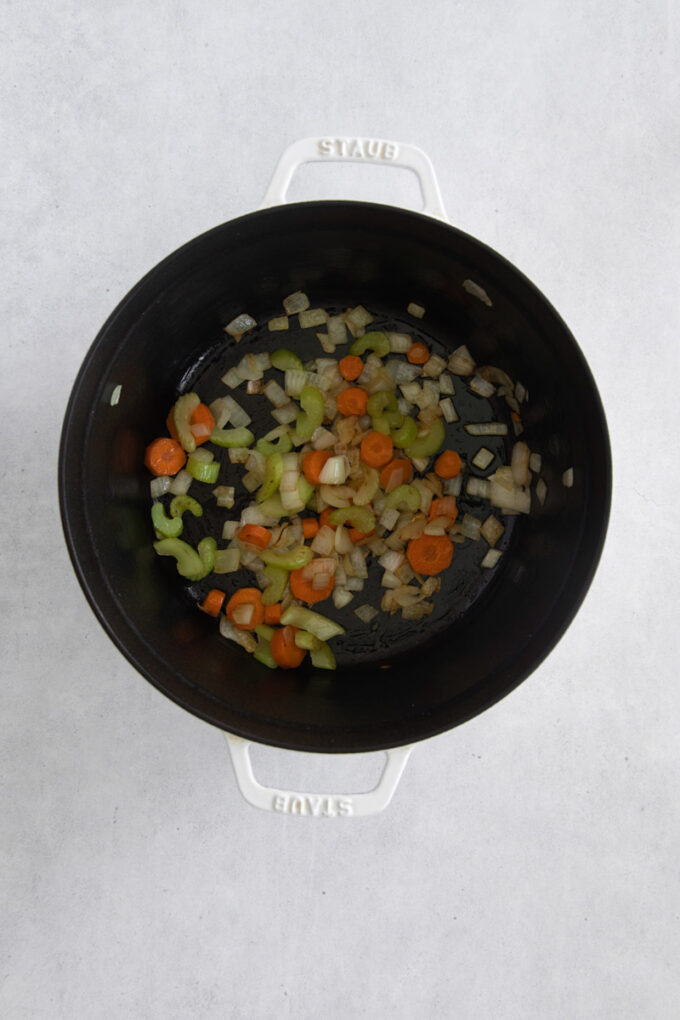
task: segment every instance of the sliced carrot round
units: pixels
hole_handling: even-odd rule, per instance
[[[420,341],[416,341],[410,347],[406,355],[408,361],[412,364],[423,364],[428,361],[430,357],[430,353],[426,345]]]
[[[290,626],[286,626],[275,631],[270,642],[271,654],[278,666],[285,669],[296,668],[301,665],[306,653],[304,649],[298,648],[295,642],[295,635],[297,628]]]
[[[290,587],[293,597],[310,605],[311,605],[329,598],[332,593],[334,586],[334,575],[329,575],[328,582],[325,588],[321,589],[314,589],[312,580],[305,576],[305,567],[291,571],[289,577]]]
[[[345,355],[339,362],[339,370],[342,377],[348,381],[353,381],[360,377],[363,370],[363,363],[360,357],[356,355]]]
[[[333,507],[328,507],[319,515],[319,523],[320,527],[332,527],[335,531],[336,526],[332,524],[330,520],[330,516],[333,511]]]
[[[353,527],[350,527],[349,532],[350,540],[355,544],[360,544],[374,536],[376,532],[375,528],[366,534]]]
[[[365,463],[374,468],[380,468],[388,464],[392,458],[394,446],[391,437],[379,432],[374,431],[367,434],[362,441],[360,449],[361,453],[361,458]]]
[[[318,532],[320,527],[319,521],[315,518],[311,517],[302,519],[303,535],[305,539],[314,538]]]
[[[208,441],[215,426],[215,420],[213,415],[208,406],[203,403],[199,403],[192,413],[189,422],[196,444],[199,445]],[[173,439],[178,440],[178,435],[174,422],[173,411],[171,410],[166,420],[166,426]]]
[[[243,543],[248,544],[260,549],[266,548],[269,544],[271,540],[271,532],[266,528],[262,526],[253,524],[246,524],[241,528],[237,534],[238,540]]]
[[[319,484],[320,476],[322,470],[325,464],[331,456],[329,450],[312,450],[305,454],[302,461],[302,467],[305,477],[310,484]]]
[[[452,524],[458,516],[458,508],[456,500],[454,496],[448,496],[440,498],[436,498],[432,500],[427,518],[431,520],[437,517],[449,517]]]
[[[406,551],[407,558],[413,570],[417,573],[430,576],[438,574],[447,568],[452,560],[454,548],[452,541],[445,535],[424,535],[409,541]]]
[[[404,458],[398,458],[391,461],[384,467],[380,473],[380,485],[388,494],[400,485],[409,483],[413,475],[413,467],[411,461]]]
[[[218,589],[211,589],[204,598],[203,602],[199,604],[199,609],[211,616],[218,617],[220,613],[226,597],[225,592]]]
[[[435,462],[434,469],[436,474],[441,478],[448,479],[456,477],[460,472],[462,466],[462,462],[459,454],[455,451],[447,449],[440,453]]]
[[[337,397],[337,409],[340,414],[347,416],[353,416],[362,417],[366,412],[368,399],[368,395],[367,391],[360,387],[348,387],[340,392]]]
[[[232,595],[227,604],[225,611],[228,618],[237,629],[246,630],[253,630],[264,621],[264,608],[262,602],[262,594],[260,590],[255,588],[241,588]],[[251,614],[246,611],[252,609]]]
[[[147,448],[144,461],[147,468],[156,476],[167,475],[175,475],[186,463],[186,454],[177,440],[161,437],[152,442]]]
[[[264,606],[264,624],[271,625],[279,624],[281,619],[282,611],[281,603],[274,603],[276,604]]]

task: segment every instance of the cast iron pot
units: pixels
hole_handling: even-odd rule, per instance
[[[268,809],[334,817],[371,813],[389,802],[412,744],[461,724],[498,701],[532,673],[563,635],[588,590],[603,547],[610,505],[611,463],[605,416],[591,372],[573,336],[549,302],[520,271],[484,244],[447,224],[431,163],[418,148],[375,140],[305,139],[284,152],[261,210],[216,227],[183,246],[148,273],[117,306],[89,349],[74,385],[65,415],[59,462],[59,494],[64,532],[75,571],[96,616],[116,645],[143,676],[182,707],[227,732],[241,789],[250,802]],[[338,671],[269,671],[219,635],[214,621],[195,611],[195,600],[216,581],[186,587],[169,561],[154,557],[149,512],[149,476],[143,465],[144,446],[156,436],[179,393],[195,388],[208,401],[225,392],[219,376],[247,350],[297,345],[304,357],[321,354],[312,329],[282,335],[258,329],[236,348],[222,327],[243,310],[263,323],[281,312],[281,297],[300,288],[311,294],[313,304],[337,310],[362,302],[386,328],[418,333],[443,354],[465,342],[479,363],[497,365],[527,388],[522,437],[542,458],[541,474],[549,491],[544,506],[533,496],[531,515],[507,518],[500,563],[492,572],[478,569],[484,542],[461,546],[431,619],[410,626],[398,615],[361,631],[349,606],[343,613],[351,631],[337,644]],[[250,740],[308,753],[387,751],[386,769],[375,791],[343,797],[318,797],[261,787],[254,779],[248,754]],[[316,159],[372,160],[416,171],[426,200],[424,213],[348,200],[281,205],[295,166]],[[469,458],[480,444],[454,425],[454,440]],[[259,435],[274,426],[258,397],[254,429]],[[427,308],[422,322],[406,315],[410,300]],[[471,279],[485,291],[491,305],[462,286]],[[380,589],[369,586],[360,599],[379,604]],[[458,381],[454,402],[466,401],[466,386]],[[563,472],[573,467],[573,487],[562,485]],[[461,496],[461,512],[481,510]]]

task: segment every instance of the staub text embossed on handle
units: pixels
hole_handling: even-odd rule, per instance
[[[315,817],[325,817],[350,816],[353,812],[352,798],[346,797],[337,797],[317,795],[301,795],[278,793],[272,797],[272,811],[291,814],[308,815]]]
[[[393,142],[376,139],[346,138],[338,137],[336,138],[322,138],[318,140],[318,154],[323,157],[359,159],[363,158],[379,160],[396,160],[399,155],[399,146]]]

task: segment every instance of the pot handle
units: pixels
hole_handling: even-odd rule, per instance
[[[288,187],[297,168],[303,164],[313,162],[341,162],[372,163],[409,169],[418,177],[424,203],[422,211],[429,216],[446,221],[447,217],[434,168],[430,159],[421,149],[409,144],[372,138],[344,138],[308,137],[292,143],[281,155],[260,208],[284,204]]]
[[[242,795],[251,805],[269,811],[287,814],[329,818],[353,817],[373,815],[383,810],[390,803],[412,749],[411,745],[387,749],[385,767],[375,788],[365,793],[342,795],[310,794],[262,786],[255,778],[249,752],[250,742],[233,734],[225,733],[237,781]]]

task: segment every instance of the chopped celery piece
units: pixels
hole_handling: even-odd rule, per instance
[[[253,443],[255,438],[253,433],[247,427],[242,427],[230,429],[214,429],[210,436],[210,441],[216,445],[223,448],[242,448],[249,447]]]
[[[303,364],[299,357],[293,352],[288,349],[282,348],[273,352],[270,357],[272,367],[281,371],[298,370],[303,370]]]
[[[307,631],[298,629],[295,634],[295,644],[300,648],[307,650],[314,650],[320,648],[321,642],[319,638]]]
[[[169,510],[171,518],[181,518],[185,512],[190,512],[193,516],[198,517],[203,516],[203,509],[200,503],[195,499],[187,494],[173,496],[169,506]]]
[[[299,476],[297,484],[297,489],[298,495],[306,507],[315,492],[315,487],[302,475]]]
[[[270,564],[267,564],[264,569],[264,573],[267,578],[269,583],[262,593],[262,601],[264,605],[273,605],[279,602],[283,596],[289,575],[289,570],[283,567]]]
[[[162,502],[157,501],[152,504],[151,515],[153,524],[156,531],[165,538],[177,538],[182,533],[183,525],[181,518],[173,519],[167,517]]]
[[[204,576],[213,571],[217,553],[217,543],[215,539],[211,537],[204,537],[198,544],[197,551],[204,567]]]
[[[178,538],[164,538],[154,543],[154,549],[159,556],[173,556],[176,560],[177,570],[180,575],[192,581],[199,580],[208,575],[212,569],[207,548],[203,543],[211,542],[216,549],[216,544],[213,539],[203,539],[199,546],[199,551],[195,550],[192,546]],[[201,551],[206,557],[207,562],[204,561]]]
[[[253,656],[257,661],[271,669],[277,669],[277,664],[272,655],[270,645],[270,641],[262,637],[258,637],[258,642],[254,652]]]
[[[280,495],[277,491],[273,496],[259,504],[259,508],[266,517],[276,520],[282,517],[290,515],[290,511],[286,510],[282,504]]]
[[[353,505],[358,506],[365,506],[371,502],[378,492],[380,476],[378,470],[366,466],[364,469],[364,475],[363,480],[356,492],[353,498]]]
[[[275,632],[275,628],[269,625],[262,623],[255,627],[255,633],[260,637],[269,642],[273,636]]]
[[[266,463],[264,479],[257,495],[257,502],[261,503],[273,496],[277,491],[283,475],[283,457],[281,453],[275,453],[267,458]]]
[[[198,481],[213,485],[217,480],[219,476],[220,466],[219,462],[199,460],[192,455],[187,459],[186,470],[191,476]]]
[[[417,512],[420,508],[421,502],[421,495],[418,489],[413,484],[400,484],[386,497],[385,506],[390,509],[399,509],[403,507],[413,512]]]
[[[399,429],[391,434],[395,448],[403,449],[407,447],[416,440],[418,433],[418,424],[412,417],[405,417]]]
[[[283,551],[271,549],[265,549],[260,552],[260,557],[267,565],[272,566],[280,567],[288,571],[291,571],[306,566],[311,560],[313,555],[312,550],[308,547],[303,545],[299,545],[290,550]]]
[[[307,631],[324,641],[344,633],[344,628],[332,620],[304,607],[298,606],[291,606],[282,613],[281,622],[283,626],[292,625]]]
[[[375,515],[365,506],[355,506],[340,508],[332,511],[329,516],[330,523],[335,526],[344,524],[348,522],[360,532],[366,535],[375,529]]]
[[[445,427],[441,419],[437,419],[432,424],[425,435],[418,437],[406,447],[406,452],[411,459],[425,458],[434,455],[440,448],[443,444],[445,439]]]
[[[382,390],[374,393],[368,398],[367,405],[367,413],[373,417],[380,415],[384,410],[394,411],[398,411],[398,404],[396,394],[391,391]]]
[[[258,439],[256,446],[257,450],[266,457],[270,457],[277,453],[282,455],[291,451],[292,447],[292,441],[289,433],[285,432],[274,441],[269,441],[265,439]]]
[[[306,385],[303,389],[299,399],[303,411],[297,415],[295,427],[296,438],[305,441],[310,439],[315,430],[322,424],[324,415],[324,396],[316,386]]]
[[[196,448],[196,442],[190,426],[190,419],[195,409],[200,403],[200,399],[196,393],[188,393],[179,397],[171,411],[173,421],[179,442],[187,453],[193,453]]]
[[[397,410],[386,410],[386,411],[372,418],[373,429],[386,435],[392,436],[398,432],[404,423],[404,416]]]
[[[388,336],[384,332],[378,331],[371,331],[356,339],[349,348],[349,353],[353,355],[362,355],[368,350],[372,350],[380,359],[390,353],[390,342]]]
[[[330,647],[325,641],[321,641],[320,645],[317,649],[312,649],[310,653],[313,666],[320,669],[336,669],[336,662],[335,657]]]

